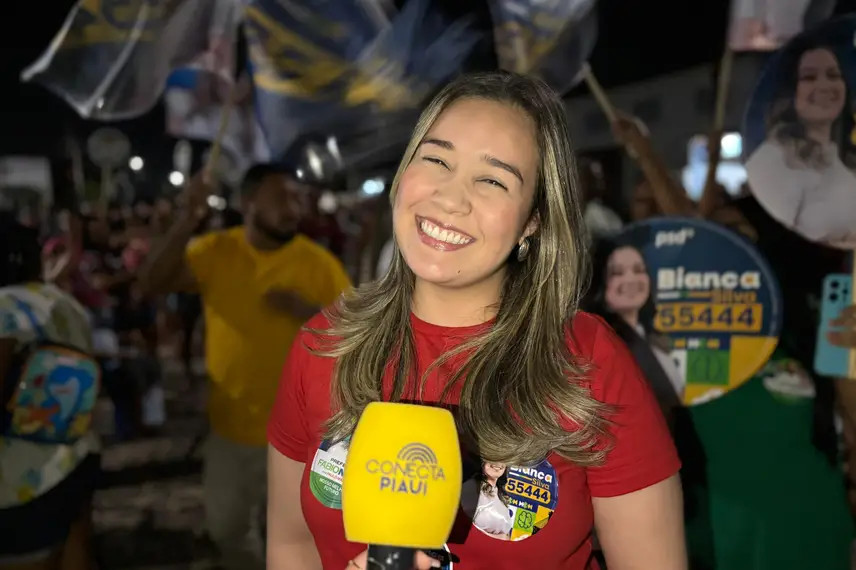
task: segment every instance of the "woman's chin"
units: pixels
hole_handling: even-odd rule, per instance
[[[638,302],[623,302],[625,303],[615,304],[610,308],[614,313],[622,315],[634,314],[638,314],[638,313],[645,302],[636,303]]]
[[[425,265],[412,265],[411,269],[418,280],[424,283],[436,286],[447,287],[454,287],[463,285],[466,280],[461,278],[461,272],[455,268],[427,264]]]

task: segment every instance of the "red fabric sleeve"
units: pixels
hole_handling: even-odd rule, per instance
[[[623,495],[648,487],[677,473],[681,466],[672,438],[660,408],[653,394],[628,349],[606,324],[598,320],[593,353],[593,363],[597,368],[592,384],[592,395],[599,401],[610,404],[615,409],[608,418],[613,424],[608,428],[612,435],[612,446],[603,465],[587,469],[588,486],[593,497],[609,497]]]
[[[277,396],[268,422],[267,435],[269,443],[282,454],[295,461],[305,463],[308,455],[309,431],[307,425],[305,411],[307,393],[305,389],[304,376],[310,355],[306,346],[307,333],[301,331],[295,339],[283,369]]]

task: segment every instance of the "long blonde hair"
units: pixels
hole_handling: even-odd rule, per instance
[[[454,385],[461,382],[458,421],[463,441],[486,460],[514,465],[532,465],[553,451],[581,466],[596,465],[603,461],[606,451],[594,445],[606,433],[604,415],[608,407],[593,399],[586,384],[587,362],[579,362],[568,349],[566,335],[587,280],[586,232],[563,102],[543,82],[507,72],[489,72],[462,76],[443,89],[422,113],[391,186],[390,199],[394,202],[401,177],[430,128],[443,111],[461,99],[484,99],[506,103],[528,114],[536,127],[541,160],[532,214],[539,216],[540,228],[530,239],[529,255],[521,262],[510,256],[494,324],[437,359],[419,381],[420,395],[429,372],[463,354],[465,363],[449,378],[440,400],[446,402]],[[332,405],[335,412],[326,425],[327,437],[337,441],[350,435],[367,403],[382,400],[382,381],[388,369],[394,374],[390,401],[402,400],[408,381],[416,375],[416,350],[411,322],[411,303],[416,279],[396,247],[390,268],[380,280],[360,286],[329,312],[330,329],[315,332],[328,339],[316,353],[336,359],[332,388]],[[568,422],[579,427],[568,432]]]

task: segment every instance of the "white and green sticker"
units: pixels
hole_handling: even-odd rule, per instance
[[[321,504],[329,508],[342,509],[342,484],[347,453],[347,441],[340,442],[333,444],[325,440],[321,444],[315,455],[311,466],[309,484],[312,493]]]
[[[798,361],[791,359],[780,359],[769,362],[762,371],[763,381],[764,386],[776,399],[785,403],[795,403],[809,399],[813,399],[816,395],[814,383]]]

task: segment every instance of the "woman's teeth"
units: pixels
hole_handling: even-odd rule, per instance
[[[420,224],[420,229],[426,234],[439,241],[452,244],[467,244],[474,240],[471,238],[450,230],[443,229],[429,222],[423,220]]]

